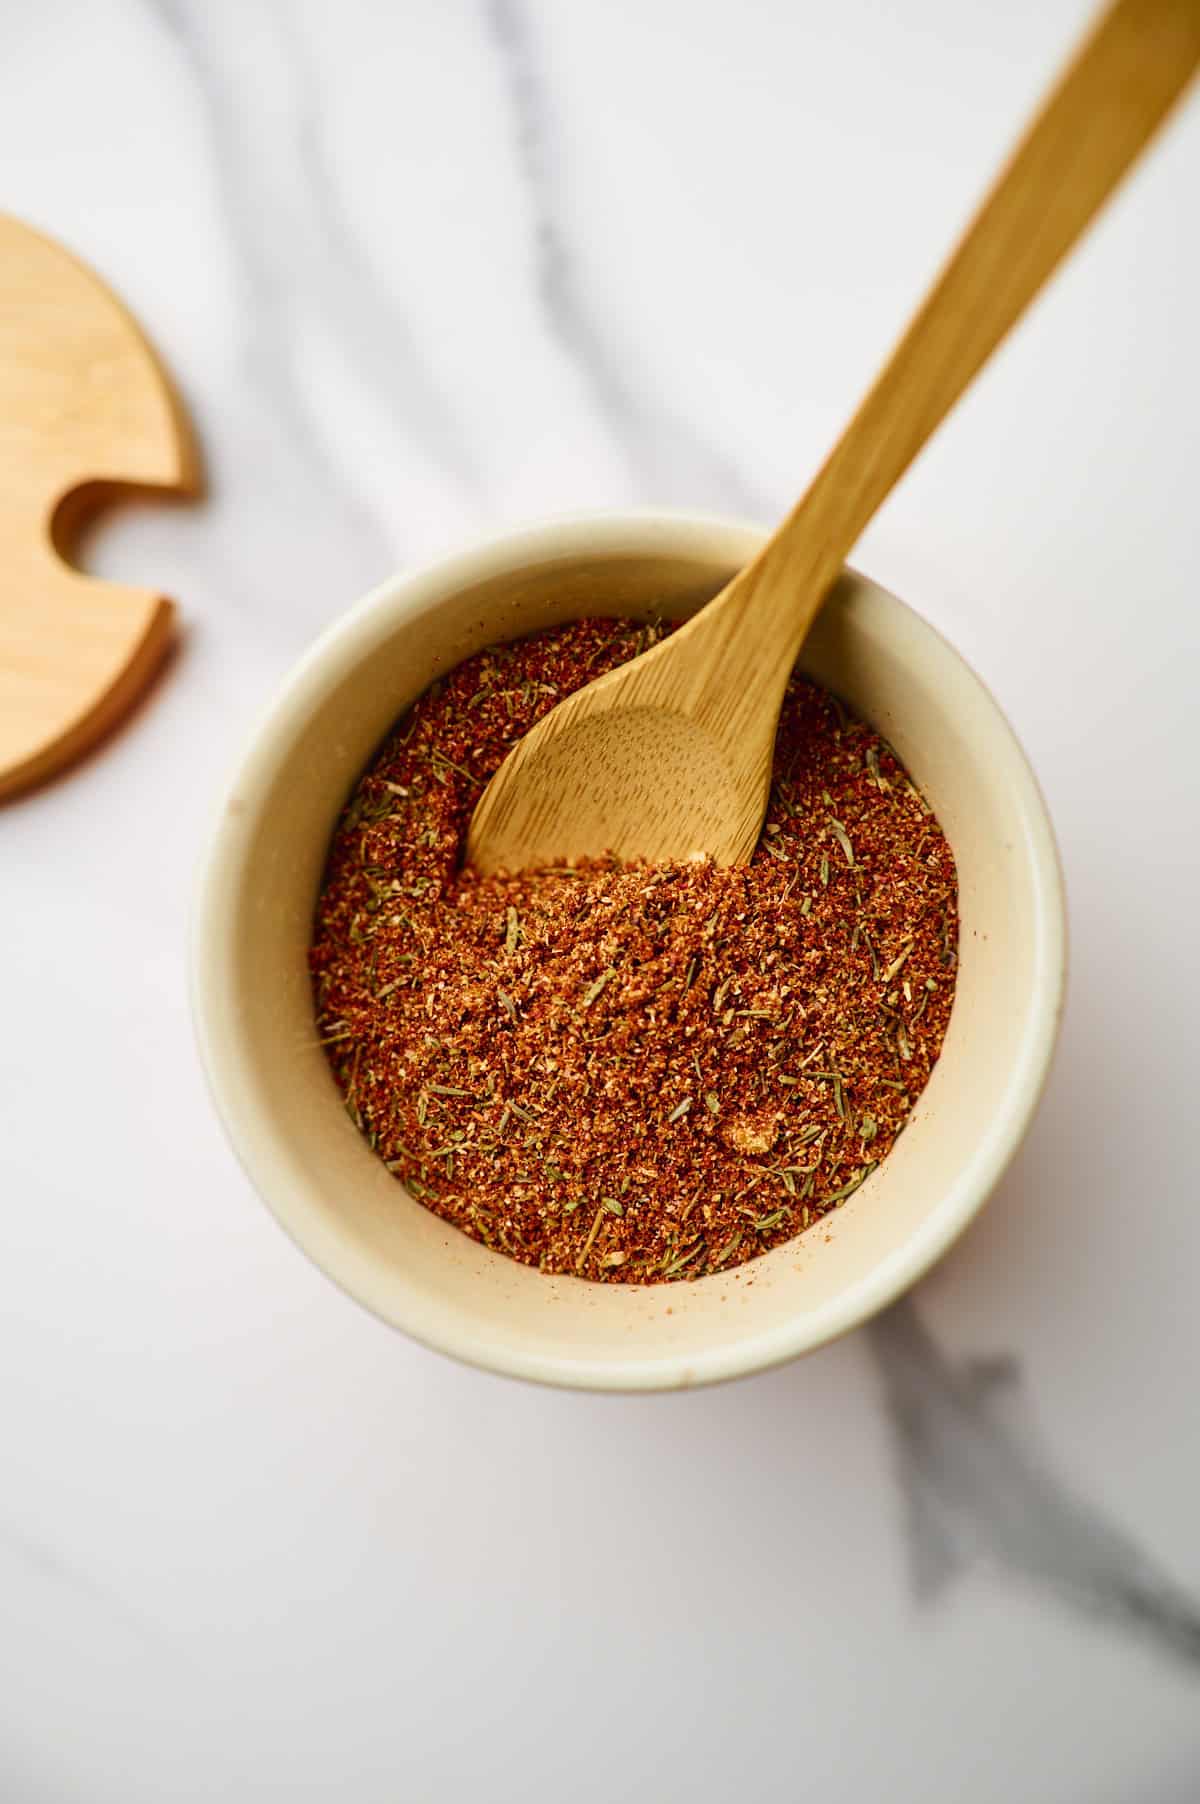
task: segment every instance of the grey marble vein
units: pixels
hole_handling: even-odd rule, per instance
[[[648,501],[710,508],[761,518],[775,512],[740,468],[691,424],[662,410],[631,382],[625,364],[584,289],[565,224],[558,180],[552,108],[521,0],[486,0],[486,19],[499,56],[513,116],[517,149],[534,221],[536,266],[542,309],[547,326],[586,381],[598,409]]]
[[[1118,1628],[1139,1634],[1182,1662],[1200,1669],[1200,1601],[1171,1580],[1127,1532],[1052,1470],[1033,1434],[1004,1405],[1019,1384],[1019,1365],[1009,1357],[953,1365],[934,1343],[910,1299],[903,1299],[870,1325],[866,1333],[881,1373],[905,1502],[913,1586],[918,1599],[929,1603],[973,1560],[982,1560]]]
[[[102,1612],[108,1618],[119,1622],[161,1653],[164,1649],[174,1658],[180,1658],[180,1649],[158,1626],[129,1605],[120,1595],[110,1590],[87,1571],[67,1559],[56,1549],[32,1537],[24,1530],[9,1522],[0,1522],[0,1548],[16,1563],[45,1582],[63,1587]]]
[[[208,121],[210,144],[236,275],[242,287],[243,371],[247,385],[260,396],[272,424],[272,475],[278,483],[281,461],[289,472],[289,487],[299,486],[321,496],[330,529],[351,542],[364,534],[379,545],[374,564],[384,563],[383,537],[379,527],[325,451],[314,431],[297,387],[285,320],[289,282],[289,235],[278,230],[282,198],[263,193],[263,178],[247,143],[246,123],[236,104],[233,86],[222,64],[222,37],[209,31],[205,10],[184,0],[146,0],[186,60],[200,91]]]
[[[303,103],[298,122],[298,146],[316,227],[329,254],[320,271],[320,291],[344,348],[376,393],[385,395],[395,419],[412,421],[423,449],[433,454],[443,471],[464,491],[477,496],[484,489],[484,474],[452,409],[432,379],[417,340],[404,315],[380,287],[379,280],[351,232],[324,151],[312,70],[304,68]]]
[[[274,45],[288,74],[289,104],[282,119],[271,120],[272,161],[251,131],[253,107],[239,90],[238,37],[195,0],[147,0],[183,54],[203,95],[220,195],[243,295],[245,380],[261,395],[275,425],[275,452],[289,461],[303,489],[317,497],[329,530],[360,549],[364,572],[377,579],[397,555],[390,535],[324,442],[302,399],[290,326],[297,306],[316,313],[351,370],[452,487],[467,494],[480,488],[480,473],[449,406],[431,379],[404,313],[385,292],[348,227],[323,151],[316,76],[306,60],[296,24],[284,8],[270,10]]]

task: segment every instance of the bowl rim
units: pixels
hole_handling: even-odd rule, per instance
[[[288,1196],[258,1144],[260,1126],[250,1119],[255,1105],[233,1080],[235,1028],[217,1004],[220,971],[232,938],[238,869],[250,846],[234,798],[259,793],[274,780],[316,703],[413,612],[506,570],[590,554],[679,555],[690,538],[698,554],[736,546],[748,556],[768,529],[745,519],[691,511],[638,509],[570,514],[476,539],[470,545],[389,576],[329,624],[294,664],[260,713],[218,794],[215,815],[200,858],[189,930],[189,987],[194,1030],[208,1089],[228,1141],[245,1175],[286,1233],[337,1286],[393,1329],[477,1369],[565,1388],[621,1392],[669,1390],[734,1379],[787,1362],[858,1327],[915,1284],[963,1232],[991,1195],[1030,1126],[1050,1069],[1064,1006],[1067,969],[1066,905],[1060,857],[1046,804],[1030,762],[1004,711],[967,659],[929,622],[871,578],[861,578],[907,616],[972,682],[1010,756],[1007,776],[1026,827],[1022,848],[1034,890],[1034,978],[1029,1016],[991,1126],[931,1216],[899,1247],[822,1309],[715,1349],[632,1359],[621,1354],[552,1357],[523,1348],[484,1346],[480,1336],[445,1318],[436,1332],[380,1301],[344,1260],[341,1270],[331,1238],[315,1233]]]

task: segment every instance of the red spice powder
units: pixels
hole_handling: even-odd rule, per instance
[[[749,867],[621,866],[609,861],[484,879],[460,866],[467,826],[482,788],[514,743],[563,696],[649,646],[667,628],[587,619],[469,658],[407,712],[359,783],[334,835],[310,953],[320,1033],[351,1116],[389,1167],[426,1206],[473,1238],[540,1269],[626,1283],[691,1278],[735,1266],[795,1235],[846,1200],[887,1153],[939,1056],[953,997],[958,932],[953,855],[936,820],[885,742],[835,698],[797,675],[784,700],[765,830]]]

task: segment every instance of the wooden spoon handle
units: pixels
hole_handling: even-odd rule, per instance
[[[789,668],[813,617],[849,551],[889,492],[1116,185],[1188,83],[1200,59],[1200,0],[1115,0],[1086,39],[1018,146],[889,361],[803,498],[748,571],[742,613],[752,603],[766,639],[771,623],[758,612],[764,603],[786,645]]]

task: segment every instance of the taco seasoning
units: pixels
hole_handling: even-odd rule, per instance
[[[475,655],[433,686],[400,721],[357,786],[334,834],[310,951],[319,1031],[350,1114],[381,1159],[422,1204],[475,1240],[541,1270],[609,1282],[653,1283],[727,1270],[800,1233],[846,1201],[887,1154],[937,1061],[954,997],[957,931],[956,877],[951,850],[934,816],[885,742],[832,695],[794,675],[782,711],[765,829],[749,866],[579,864],[484,878],[461,866],[467,826],[485,784],[515,742],[562,697],[663,637],[663,626],[588,619]]]

